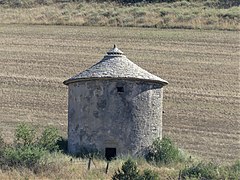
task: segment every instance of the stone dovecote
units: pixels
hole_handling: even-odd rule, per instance
[[[104,57],[102,60],[88,69],[72,77],[63,83],[68,86],[68,147],[69,153],[74,154],[96,151],[98,151],[108,159],[117,155],[125,155],[123,154],[138,155],[143,154],[145,149],[150,145],[155,138],[162,137],[162,112],[163,88],[168,82],[152,74],[141,68],[132,62],[120,51],[115,45]]]

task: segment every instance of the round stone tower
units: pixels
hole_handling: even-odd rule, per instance
[[[144,70],[126,58],[127,57],[115,45],[104,57],[101,61],[84,71],[65,81],[64,84],[68,86],[68,151],[72,154],[77,154],[83,152],[89,152],[97,150],[104,155],[108,159],[121,154],[126,154],[135,155],[142,154],[146,148],[152,143],[155,138],[162,137],[162,106],[163,92],[162,87],[168,84],[168,82]]]

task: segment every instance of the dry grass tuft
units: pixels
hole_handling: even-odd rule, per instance
[[[109,165],[109,169],[107,175],[105,172],[107,163],[103,160],[97,159],[92,160],[95,163],[91,163],[91,167],[90,170],[87,169],[88,165],[88,159],[74,158],[60,153],[56,153],[51,156],[46,157],[49,165],[39,166],[39,171],[35,171],[35,173],[25,168],[17,169],[13,169],[5,171],[0,170],[0,179],[20,179],[24,178],[31,179],[81,179],[85,180],[96,179],[111,179],[116,170],[121,168],[122,164],[126,161],[127,158],[122,158],[112,161]],[[176,168],[172,167],[171,168],[165,167],[161,167],[161,168],[153,166],[149,164],[144,160],[136,159],[139,171],[143,171],[145,169],[150,169],[159,174],[165,179],[170,178],[168,177],[174,178],[178,176],[179,167]]]

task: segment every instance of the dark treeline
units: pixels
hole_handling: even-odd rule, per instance
[[[0,0],[0,5],[2,4],[18,7],[27,6],[25,5],[30,6],[38,4],[49,5],[47,4],[59,3],[78,2],[78,3],[85,2],[89,3],[93,2],[97,2],[101,3],[106,2],[116,2],[122,4],[129,5],[139,3],[172,3],[184,1],[184,2],[195,3],[201,3],[205,6],[220,8],[229,8],[235,6],[240,6],[240,0]]]
[[[193,3],[196,2],[204,3],[205,5],[209,5],[219,7],[225,7],[225,8],[234,6],[238,6],[240,5],[240,1],[238,0],[116,0],[117,2],[124,3],[139,3],[143,2],[150,3],[170,3],[182,1],[193,2]]]
[[[145,3],[171,3],[183,1],[193,3],[202,3],[207,6],[215,7],[228,8],[234,6],[240,6],[240,0],[106,0],[85,0],[87,2],[115,2],[125,4]],[[78,2],[82,2],[83,0],[55,0],[58,1],[69,1]]]

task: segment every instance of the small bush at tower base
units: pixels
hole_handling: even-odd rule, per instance
[[[157,180],[159,179],[158,174],[152,171],[147,169],[143,171],[143,173],[142,175],[138,169],[136,164],[132,159],[128,159],[122,166],[121,170],[118,169],[115,173],[112,178],[112,180]]]
[[[157,164],[167,164],[175,162],[178,162],[183,160],[183,156],[181,152],[173,143],[169,138],[164,137],[162,140],[158,138],[154,141],[152,145],[150,146],[146,156],[146,159],[149,161],[154,162]]]

